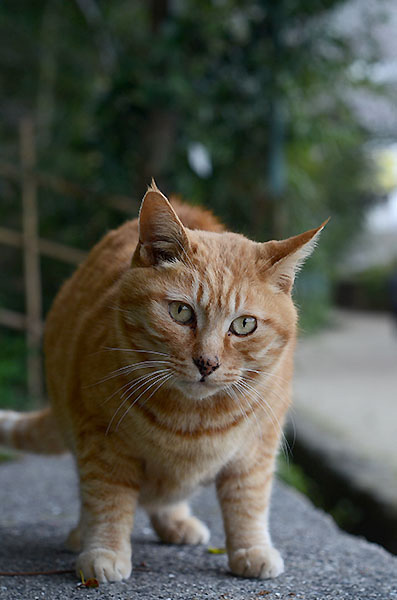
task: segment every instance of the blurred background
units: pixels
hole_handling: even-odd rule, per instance
[[[294,296],[300,311],[301,340],[298,346],[295,409],[287,435],[294,450],[280,466],[281,475],[335,515],[342,526],[377,540],[397,553],[397,375],[397,0],[112,0],[47,0],[40,2],[2,0],[0,8],[0,407],[35,408],[44,396],[40,348],[42,324],[56,291],[92,246],[109,229],[137,214],[139,202],[153,176],[162,191],[211,208],[230,228],[262,241],[297,234],[332,217],[317,249],[298,278]]]

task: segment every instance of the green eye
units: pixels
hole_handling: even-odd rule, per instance
[[[257,322],[256,318],[249,316],[242,316],[237,318],[231,323],[230,327],[230,331],[236,335],[240,336],[244,336],[254,332],[257,326]]]
[[[195,315],[193,309],[188,305],[182,302],[174,301],[169,304],[169,313],[174,320],[182,324],[189,324],[194,321]]]

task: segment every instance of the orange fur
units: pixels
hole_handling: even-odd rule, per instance
[[[53,408],[39,415],[21,416],[11,411],[0,411],[0,441],[31,450],[58,452],[67,448],[75,454],[80,480],[82,504],[79,524],[69,537],[69,546],[81,549],[76,570],[106,582],[127,578],[132,570],[130,538],[135,507],[139,501],[148,511],[155,530],[164,541],[179,543],[206,543],[210,535],[205,525],[192,516],[185,499],[202,483],[215,480],[223,514],[230,567],[235,574],[256,577],[273,577],[283,571],[283,562],[268,533],[267,516],[273,469],[280,438],[283,419],[289,403],[297,316],[290,294],[296,269],[311,250],[322,227],[282,242],[255,243],[238,234],[226,232],[211,213],[173,201],[176,212],[154,184],[142,202],[139,220],[131,221],[106,235],[59,293],[47,319],[45,338],[47,382]],[[242,316],[256,317],[256,329],[247,335],[239,336],[230,324]],[[186,325],[170,315],[172,301],[188,315],[193,315]]]

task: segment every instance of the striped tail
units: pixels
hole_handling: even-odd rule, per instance
[[[43,410],[26,413],[21,413],[9,410],[0,410],[0,444],[7,447],[31,452],[49,454],[59,454],[67,451],[67,450],[50,407]]]

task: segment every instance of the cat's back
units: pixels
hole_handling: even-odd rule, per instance
[[[45,340],[45,347],[51,346],[55,338],[58,342],[63,332],[71,332],[79,322],[92,315],[97,307],[103,302],[104,297],[109,295],[123,274],[129,267],[134,249],[138,241],[138,224],[136,220],[127,222],[117,229],[109,232],[93,248],[86,259],[75,272],[63,285],[57,295],[46,319]]]

